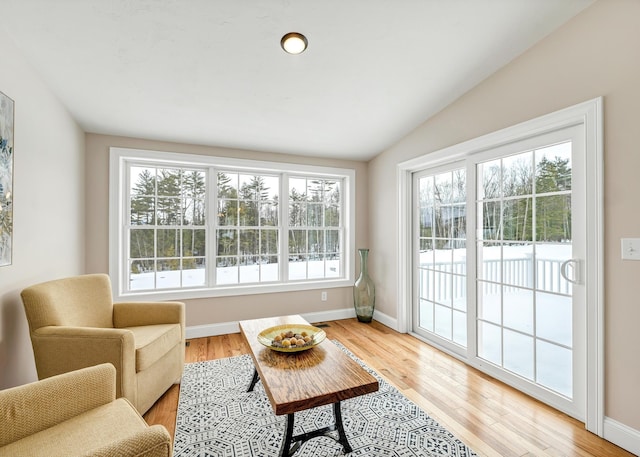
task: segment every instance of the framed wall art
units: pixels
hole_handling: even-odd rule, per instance
[[[0,91],[0,266],[10,265],[12,261],[13,217],[13,146],[14,122],[14,101]]]

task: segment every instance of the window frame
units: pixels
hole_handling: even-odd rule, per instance
[[[356,185],[354,169],[279,162],[274,162],[173,152],[111,147],[109,154],[109,273],[112,279],[114,299],[167,300],[228,296],[347,287],[352,286],[355,276],[355,191]],[[207,179],[206,202],[208,210],[206,221],[207,241],[207,285],[197,288],[159,289],[139,291],[129,291],[127,240],[129,226],[127,218],[130,195],[128,172],[130,167],[141,165],[207,169]],[[213,206],[216,199],[216,187],[213,173],[220,170],[229,170],[280,175],[280,196],[286,196],[286,201],[281,202],[279,211],[280,251],[280,278],[278,282],[212,286],[214,274],[211,268],[215,268],[214,246],[217,223]],[[344,235],[342,240],[343,274],[337,278],[299,279],[289,281],[287,272],[288,256],[287,242],[289,230],[288,209],[288,176],[342,180],[343,184],[342,195],[342,228]]]

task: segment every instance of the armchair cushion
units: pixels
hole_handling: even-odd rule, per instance
[[[125,329],[133,333],[136,349],[136,371],[139,372],[147,369],[171,350],[175,346],[182,342],[181,328],[179,324],[161,324],[159,325],[148,325],[136,327],[129,327]]]

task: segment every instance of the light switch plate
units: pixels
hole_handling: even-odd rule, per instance
[[[640,238],[621,238],[621,256],[623,260],[640,260]]]

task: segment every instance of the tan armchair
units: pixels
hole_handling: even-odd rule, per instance
[[[171,437],[166,429],[160,425],[149,426],[131,404],[124,398],[115,400],[115,368],[108,363],[63,374],[29,384],[0,391],[0,456],[53,457],[57,456],[128,457],[170,457],[172,453]]]
[[[107,362],[116,367],[116,397],[126,397],[136,408],[143,415],[170,386],[179,381],[183,373],[185,333],[185,312],[183,302],[147,302],[113,303],[110,279],[106,274],[89,274],[46,282],[26,288],[21,294],[29,325],[37,372],[39,379]]]

